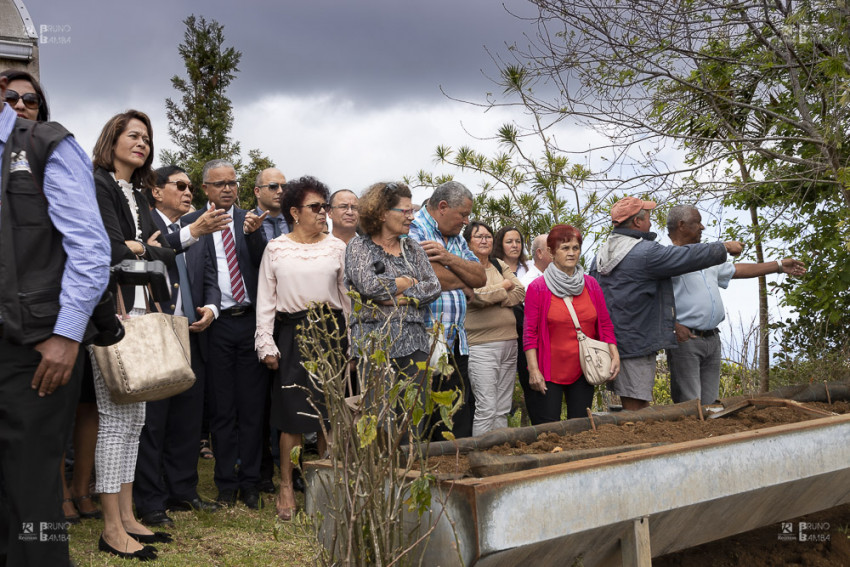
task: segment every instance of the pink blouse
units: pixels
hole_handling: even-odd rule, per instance
[[[269,242],[265,249],[259,270],[256,312],[257,326],[255,336],[255,347],[260,360],[269,355],[278,356],[279,352],[273,338],[275,315],[277,311],[292,313],[305,310],[311,302],[326,302],[334,309],[341,309],[348,315],[351,303],[344,282],[344,261],[346,244],[339,239],[329,235],[317,243],[307,244],[297,243],[285,234]]]

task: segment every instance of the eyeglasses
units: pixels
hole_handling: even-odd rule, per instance
[[[267,184],[257,186],[260,188],[267,188],[273,191],[277,191],[278,189],[282,189],[284,185],[283,183],[272,182]]]
[[[475,235],[471,237],[473,238],[471,239],[482,240],[492,240],[495,238],[491,235]]]
[[[206,182],[204,184],[212,186],[219,189],[226,187],[224,186],[235,188],[233,189],[238,189],[238,183],[235,179],[230,181],[226,181]]]
[[[340,204],[342,205],[338,205],[331,207],[333,208],[342,211],[347,211],[349,210],[353,212],[358,212],[359,208],[359,206],[358,205],[348,204]]]
[[[393,211],[399,212],[401,213],[405,216],[411,216],[415,214],[415,209],[411,208],[406,209],[398,208],[391,208],[388,210]]]
[[[312,212],[317,214],[324,209],[325,211],[329,211],[331,209],[331,205],[328,203],[310,203],[312,204],[302,205],[301,208],[309,208]]]
[[[175,184],[177,188],[180,192],[187,190],[192,193],[194,189],[192,185],[185,182],[181,180],[182,181],[168,181],[164,184]]]
[[[19,100],[23,100],[25,106],[30,109],[36,109],[39,107],[40,99],[38,94],[34,93],[28,93],[21,95],[13,90],[7,89],[4,97],[6,102],[10,104],[10,106],[15,106]]]

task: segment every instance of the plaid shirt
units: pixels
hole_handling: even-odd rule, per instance
[[[449,350],[453,350],[455,337],[459,338],[459,351],[461,355],[468,355],[468,348],[467,337],[464,326],[467,308],[467,302],[461,288],[449,291],[443,291],[437,300],[430,304],[425,319],[426,327],[431,328],[438,317],[445,328],[447,345]],[[410,228],[409,236],[419,242],[430,240],[443,243],[449,252],[466,260],[479,262],[478,258],[472,253],[463,237],[459,235],[444,237],[439,230],[437,223],[424,207],[418,211]]]

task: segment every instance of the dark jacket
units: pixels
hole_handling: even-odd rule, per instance
[[[262,250],[265,246],[265,240],[261,228],[246,237],[243,231],[243,227],[247,211],[233,205],[233,221],[231,225],[233,232],[239,266],[246,288],[247,294],[252,304],[256,304],[256,299],[259,263],[262,256]],[[202,236],[197,244],[190,249],[203,247],[217,276],[216,253],[212,234]],[[181,225],[187,226],[196,220],[205,211],[199,210],[181,217]],[[259,250],[259,256],[250,250],[252,240],[254,243],[254,247]],[[220,309],[220,291],[217,305]]]
[[[27,345],[36,344],[50,337],[53,331],[60,308],[59,298],[61,293],[66,257],[62,244],[62,236],[54,226],[48,214],[48,204],[43,192],[44,172],[48,158],[58,143],[71,134],[57,123],[40,123],[18,118],[6,144],[2,158],[2,186],[0,196],[2,201],[0,229],[0,310],[3,319],[5,339],[15,343]],[[10,159],[13,152],[17,154],[25,149],[30,169],[10,172]]]
[[[136,239],[136,230],[129,206],[122,190],[109,172],[102,168],[96,168],[94,174],[97,201],[106,231],[110,241],[112,254],[111,264],[115,265],[126,259],[137,259],[136,255],[128,248],[124,241]],[[161,247],[147,245],[147,240],[157,229],[152,218],[149,203],[139,191],[135,189],[134,196],[138,209],[141,228],[141,240],[147,250],[142,258],[149,261],[156,260],[164,262],[167,268],[173,268],[175,255],[162,233],[157,239]],[[135,290],[134,286],[123,286],[122,291],[126,308],[130,310],[134,302]]]
[[[211,238],[207,235],[202,236],[197,243],[185,249],[179,243],[179,233],[170,234],[168,228],[158,213],[152,212],[152,218],[156,226],[166,237],[170,244],[179,246],[185,260],[186,264],[192,301],[194,308],[210,305],[220,308],[221,294],[218,283],[215,260],[208,257],[204,239]],[[169,269],[169,276],[172,286],[172,301],[167,305],[163,305],[163,311],[173,313],[175,307],[176,293],[175,283],[180,281],[176,262],[174,267]],[[201,332],[197,338],[202,360],[206,360],[207,342],[207,332]],[[187,221],[185,216],[180,219],[181,227],[190,225],[195,219]]]
[[[606,302],[614,327],[621,358],[632,358],[649,355],[665,348],[675,348],[677,344],[674,329],[676,314],[671,277],[699,270],[726,261],[727,253],[723,243],[719,242],[681,246],[664,246],[654,241],[657,235],[651,232],[643,232],[630,229],[615,228],[592,262],[589,272],[599,283],[604,293]],[[632,248],[621,258],[601,272],[597,267],[599,256],[605,253],[615,235],[637,239]]]

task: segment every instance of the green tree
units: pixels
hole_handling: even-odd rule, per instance
[[[201,183],[201,171],[204,163],[212,159],[225,159],[231,161],[238,169],[240,164],[240,144],[229,137],[233,122],[232,104],[225,92],[235,78],[242,53],[233,48],[224,46],[224,26],[215,21],[192,15],[183,20],[186,27],[183,41],[177,48],[184,62],[186,73],[184,77],[175,75],[171,80],[173,86],[181,95],[179,100],[166,99],[166,111],[169,122],[169,136],[178,149],[174,152],[163,152],[160,157],[161,163],[175,163],[184,167],[193,183],[199,187]],[[200,190],[195,196],[196,205],[202,204],[204,197]]]
[[[528,34],[528,45],[511,45],[505,60],[497,59],[502,96],[489,95],[487,105],[521,106],[534,121],[531,130],[547,140],[545,155],[569,155],[557,142],[558,126],[569,120],[594,129],[605,141],[587,151],[590,161],[604,157],[611,166],[594,172],[582,181],[607,197],[611,192],[656,193],[660,200],[714,201],[748,211],[753,221],[748,229],[752,237],[810,259],[810,275],[800,285],[785,283],[786,301],[801,312],[800,320],[822,334],[800,337],[807,345],[823,339],[836,324],[847,327],[846,306],[835,299],[847,294],[846,264],[835,264],[846,251],[848,225],[839,223],[850,211],[850,190],[848,128],[850,69],[850,9],[845,1],[791,0],[770,3],[763,0],[699,0],[671,4],[663,0],[612,3],[604,0],[531,0],[537,6],[536,33]],[[685,153],[687,161],[669,166],[659,157],[669,148]],[[818,226],[818,235],[809,230],[810,225]]]

